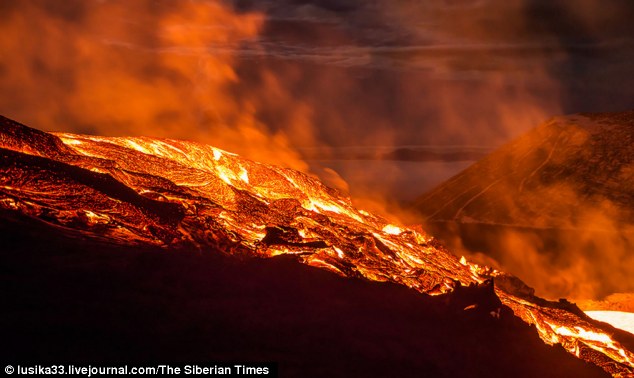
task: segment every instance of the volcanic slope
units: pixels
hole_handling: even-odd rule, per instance
[[[592,320],[567,301],[549,302],[536,297],[515,277],[459,259],[444,249],[422,231],[391,224],[382,218],[352,207],[349,199],[311,177],[293,170],[254,162],[207,145],[167,139],[105,137],[41,132],[7,119],[0,119],[0,204],[3,222],[20,225],[17,229],[41,227],[72,239],[110,244],[115,248],[156,248],[169,251],[206,251],[239,258],[288,256],[308,265],[325,269],[342,276],[403,285],[424,294],[445,296],[451,308],[478,313],[491,318],[516,319],[512,314],[533,326],[542,341],[549,345],[560,344],[569,353],[614,375],[634,374],[634,343],[626,334]],[[257,324],[246,322],[257,329]]]
[[[437,237],[449,248],[520,276],[543,296],[572,298],[577,301],[602,298],[613,293],[634,292],[634,165],[634,111],[620,113],[582,114],[552,119],[505,145],[417,199],[412,208],[424,221],[427,231]]]
[[[613,220],[625,225],[634,225],[634,111],[620,113],[582,114],[552,119],[502,147],[417,199],[413,207],[429,221],[450,221],[509,225],[540,228],[601,228],[599,224],[591,224],[586,215],[593,211],[608,214]]]

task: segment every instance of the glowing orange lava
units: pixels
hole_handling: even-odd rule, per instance
[[[456,257],[441,247],[428,235],[355,208],[347,198],[313,178],[297,171],[247,160],[237,155],[203,144],[166,139],[105,137],[67,134],[46,134],[6,120],[0,130],[0,149],[4,163],[0,167],[0,206],[42,220],[59,229],[79,231],[84,235],[126,244],[149,244],[174,248],[194,246],[203,250],[213,246],[230,254],[270,257],[286,254],[295,255],[304,263],[350,277],[363,277],[370,280],[395,282],[429,295],[452,292],[456,287],[482,284],[489,279],[501,280],[510,275]],[[502,302],[527,323],[534,324],[541,338],[548,344],[560,344],[568,351],[616,376],[634,375],[634,355],[592,320],[560,303],[548,302],[508,291],[496,285],[495,292]]]

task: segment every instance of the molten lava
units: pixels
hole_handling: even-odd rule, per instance
[[[173,249],[194,247],[204,250],[212,246],[232,255],[270,257],[290,253],[306,264],[327,269],[343,276],[398,283],[430,295],[460,291],[463,286],[473,287],[495,281],[495,291],[501,302],[527,323],[534,324],[541,338],[548,344],[560,344],[568,351],[616,376],[634,375],[634,353],[613,339],[613,335],[566,301],[550,302],[534,297],[515,277],[459,259],[437,244],[433,238],[421,231],[389,223],[380,217],[353,207],[349,199],[310,176],[293,170],[255,162],[207,145],[167,139],[102,137],[70,134],[48,134],[2,118],[0,125],[0,208],[37,219],[73,236],[98,238],[117,243],[165,246]],[[479,303],[467,303],[464,310],[476,308]],[[499,308],[490,315],[500,317]]]

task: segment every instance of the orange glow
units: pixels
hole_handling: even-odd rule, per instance
[[[236,72],[237,57],[242,45],[250,43],[249,48],[255,52],[259,46],[254,41],[259,34],[264,21],[264,15],[256,12],[240,13],[220,0],[171,2],[113,0],[84,4],[70,20],[50,13],[47,8],[36,3],[17,3],[15,13],[3,20],[0,36],[0,51],[4,51],[0,85],[7,93],[20,93],[18,97],[0,99],[0,107],[20,112],[24,104],[31,102],[39,104],[26,117],[43,129],[77,130],[84,127],[100,135],[140,135],[186,139],[209,143],[263,161],[307,171],[307,166],[290,146],[284,133],[273,134],[256,116],[257,110],[247,96],[232,96],[229,90],[241,80]],[[306,125],[297,123],[298,129]]]

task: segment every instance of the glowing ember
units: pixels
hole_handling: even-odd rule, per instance
[[[383,228],[382,230],[386,233],[394,235],[399,235],[402,231],[399,227],[389,224],[384,227]]]
[[[381,217],[354,208],[349,199],[315,179],[297,171],[251,161],[206,145],[174,140],[142,138],[113,138],[65,134],[45,134],[4,119],[0,131],[0,207],[36,218],[62,230],[72,229],[83,234],[125,244],[148,244],[174,248],[195,246],[203,250],[213,245],[230,254],[270,257],[286,254],[295,255],[304,263],[350,277],[363,277],[370,280],[395,282],[429,295],[448,293],[460,286],[481,285],[492,279],[503,279],[509,275],[459,259],[436,244],[433,239],[420,231],[391,224]],[[495,292],[502,302],[527,323],[534,324],[541,338],[548,344],[560,343],[570,352],[601,367],[612,375],[634,374],[634,354],[612,339],[611,335],[562,304],[541,301],[496,287]],[[501,316],[498,308],[491,316]]]

